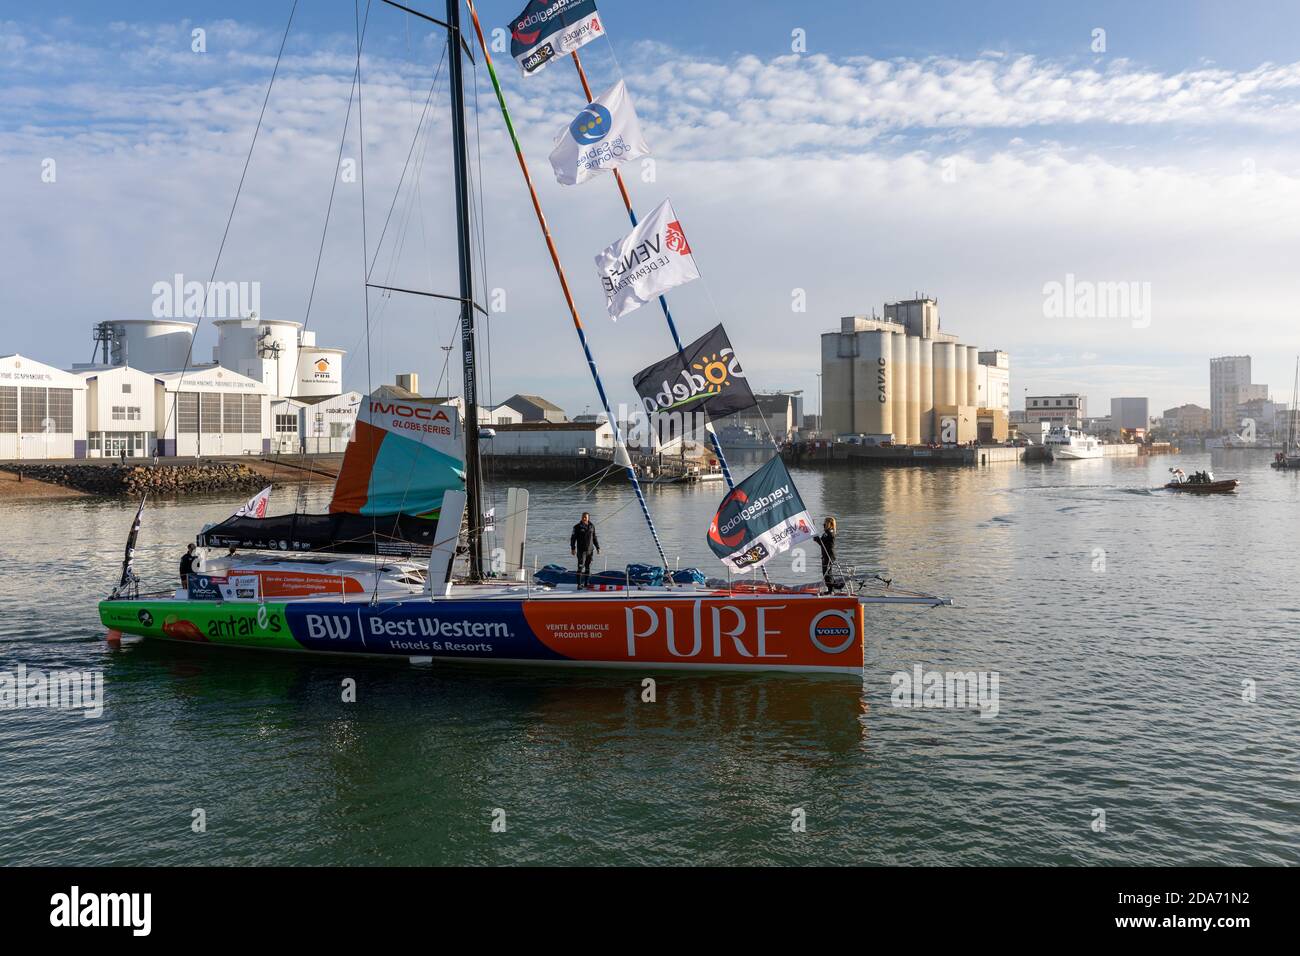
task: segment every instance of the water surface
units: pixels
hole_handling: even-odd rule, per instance
[[[113,583],[133,504],[89,499],[0,503],[0,667],[102,669],[108,694],[102,718],[46,710],[0,711],[0,862],[12,864],[363,864],[498,863],[1271,864],[1300,862],[1298,514],[1300,475],[1272,472],[1263,453],[1220,452],[1164,458],[940,469],[851,469],[794,472],[809,508],[839,516],[842,555],[890,569],[896,580],[955,597],[955,609],[868,609],[868,660],[862,679],[659,673],[657,703],[641,703],[641,673],[451,665],[428,667],[129,642],[115,651],[105,643],[94,605]],[[582,509],[593,511],[610,566],[650,556],[648,535],[625,487],[533,483],[528,561],[567,560],[568,529]],[[891,674],[922,668],[998,673],[999,713],[891,707]],[[155,503],[146,514],[140,565],[147,580],[171,580],[184,539],[233,510],[235,497]],[[669,558],[717,572],[702,538],[719,490],[665,487],[650,494]],[[1239,496],[1196,498],[1155,491],[1172,464],[1244,479]],[[807,833],[791,833],[792,808],[807,812]],[[357,680],[358,702],[341,702],[343,679]],[[206,810],[207,833],[191,831],[193,809]],[[506,833],[490,830],[495,809],[505,810]],[[284,489],[272,501],[288,509],[296,492]],[[777,577],[812,579],[785,564]],[[327,491],[303,492],[319,508]]]

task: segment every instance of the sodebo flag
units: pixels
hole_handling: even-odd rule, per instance
[[[617,84],[587,105],[556,139],[550,158],[557,180],[562,184],[571,185],[584,182],[596,173],[648,154],[649,150],[642,135],[638,119],[624,83],[621,79]]]
[[[596,257],[596,265],[607,300],[607,311],[614,320],[640,307],[666,291],[700,277],[684,233],[669,200],[665,200],[626,237],[610,246]]]
[[[604,33],[594,0],[530,0],[524,10],[510,22],[511,40],[511,54],[520,66],[524,75],[528,76],[544,68],[552,59],[566,55]]]
[[[767,464],[738,484],[724,497],[709,527],[708,542],[711,549],[729,568],[739,571],[760,567],[776,555],[813,536],[812,521],[781,458],[776,456]]]

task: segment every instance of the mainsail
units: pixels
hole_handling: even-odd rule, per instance
[[[466,471],[458,408],[424,399],[392,398],[380,392],[367,398],[359,411],[353,439],[348,445],[327,514],[289,514],[260,518],[236,515],[198,535],[201,546],[305,552],[403,554],[427,554],[432,547],[444,493],[465,488]]]

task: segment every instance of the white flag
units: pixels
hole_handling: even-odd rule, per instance
[[[643,138],[637,116],[624,83],[620,81],[587,105],[557,138],[550,159],[557,179],[561,184],[572,185],[584,182],[596,173],[649,154],[649,149]]]
[[[597,268],[607,300],[607,310],[613,320],[638,308],[670,289],[700,277],[684,233],[669,200],[665,200],[626,237],[610,246],[596,257]]]
[[[268,485],[250,499],[236,511],[232,517],[242,517],[265,518],[273,485]]]

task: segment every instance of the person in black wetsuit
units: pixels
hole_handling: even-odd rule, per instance
[[[571,554],[577,557],[577,588],[582,589],[589,585],[590,569],[594,553],[599,553],[600,547],[594,524],[590,520],[589,513],[584,512],[579,523],[573,527],[570,542]]]
[[[835,558],[836,519],[829,516],[825,518],[822,534],[814,536],[814,540],[818,543],[820,549],[822,574],[828,593],[833,591],[832,570]]]
[[[180,582],[182,587],[187,587],[188,579],[189,575],[193,572],[193,566],[196,560],[195,551],[195,545],[192,543],[187,546],[185,554],[181,557],[179,568]]]

